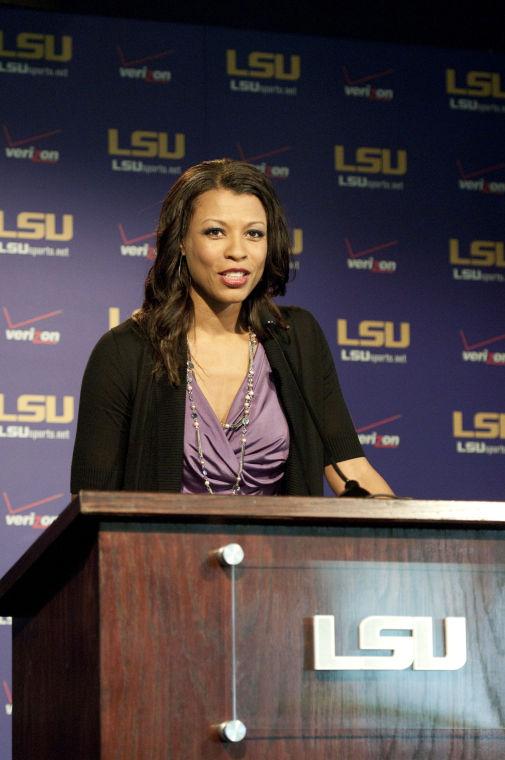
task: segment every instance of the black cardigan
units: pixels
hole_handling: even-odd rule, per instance
[[[129,319],[104,335],[93,350],[83,377],[76,437],[72,463],[71,492],[76,493],[82,489],[179,492],[181,488],[186,388],[184,382],[177,386],[171,384],[166,376],[154,378],[152,351],[149,343],[134,320]],[[273,373],[273,378],[290,430],[290,448],[281,492],[288,495],[323,495],[323,466],[364,455],[341,393],[332,357],[321,328],[308,311],[286,306],[282,311],[290,330],[273,327],[270,336],[262,341]],[[324,447],[297,386],[302,388],[319,420],[326,442]]]

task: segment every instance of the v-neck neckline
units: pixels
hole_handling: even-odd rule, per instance
[[[236,408],[237,404],[237,400],[241,396],[245,398],[245,389],[247,385],[248,371],[245,376],[233,399],[228,412],[225,423],[221,423],[217,415],[197,380],[196,375],[193,376],[193,385],[197,390],[199,397],[207,408],[211,415],[212,419],[222,432],[224,439],[229,440],[227,433],[231,435],[235,430],[232,428],[225,428],[224,424],[232,424],[236,419],[240,412],[240,408]],[[258,360],[261,361],[264,351],[259,353],[261,344],[257,342],[252,365],[257,375],[258,367]]]

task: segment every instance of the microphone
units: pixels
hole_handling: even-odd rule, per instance
[[[295,372],[288,357],[276,335],[276,331],[278,327],[277,322],[269,312],[262,321],[263,326],[272,338],[281,352],[286,362],[292,378],[319,436],[324,448],[328,449],[326,438],[317,415],[314,410],[310,401],[306,395],[303,388],[299,382]],[[358,481],[348,478],[336,463],[332,462],[331,465],[339,477],[344,483],[344,491],[340,494],[340,498],[345,497],[370,497],[371,493],[361,486]]]

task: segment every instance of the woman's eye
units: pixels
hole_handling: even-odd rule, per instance
[[[248,231],[248,235],[253,238],[258,239],[265,237],[265,231],[256,229],[252,229]]]
[[[224,231],[220,228],[207,228],[204,232],[204,234],[210,237],[219,237]]]

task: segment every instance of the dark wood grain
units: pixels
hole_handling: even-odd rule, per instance
[[[504,727],[505,683],[496,670],[503,661],[503,645],[500,633],[501,620],[505,607],[505,568],[502,542],[490,533],[484,540],[475,532],[444,532],[426,537],[414,535],[410,530],[376,530],[373,536],[360,536],[357,529],[325,536],[303,533],[265,538],[246,536],[240,541],[246,554],[238,583],[240,689],[239,700],[244,720],[257,737],[276,735],[327,737],[334,735],[336,726],[350,734],[362,735],[365,728],[381,734],[417,729],[425,733],[451,727],[480,732]],[[442,621],[445,616],[466,616],[468,629],[468,663],[461,671],[438,671],[313,672],[311,665],[309,633],[303,624],[315,614],[333,614],[336,618],[336,653],[357,655],[357,624],[368,615],[422,615],[434,618],[440,647]]]
[[[161,494],[130,492],[82,492],[80,496],[80,510],[83,515],[98,515],[114,518],[133,516],[156,517],[162,514],[173,517],[199,517],[220,518],[227,522],[231,520],[261,520],[277,522],[307,522],[311,524],[336,522],[399,523],[434,523],[486,525],[505,525],[505,510],[502,502],[476,502],[415,500],[397,499],[370,499],[310,497],[266,497],[240,496],[234,497],[214,495],[186,495],[182,500],[178,494]]]
[[[3,582],[2,612],[14,615],[14,760],[222,760],[241,757],[247,760],[366,759],[444,760],[495,759],[505,756],[505,648],[502,642],[505,628],[505,505],[455,502],[378,502],[324,499],[265,499],[88,493],[68,508],[57,531],[52,525]],[[358,621],[366,614],[429,615],[440,625],[444,615],[465,615],[468,621],[469,661],[463,670],[452,672],[314,672],[311,660],[311,617],[315,614],[335,614],[338,653],[354,654]],[[214,551],[228,542],[240,542],[246,558],[236,572],[237,630],[237,714],[248,726],[248,738],[240,745],[224,745],[218,739],[214,725],[231,717],[231,570],[218,564]]]
[[[27,760],[55,760],[59,759],[86,760],[100,757],[100,695],[98,649],[98,574],[96,546],[87,536],[69,554],[63,546],[47,562],[40,577],[28,579],[23,590],[24,599],[16,606],[25,611],[13,620],[13,690],[15,705],[13,712],[13,758]],[[48,583],[44,589],[39,582]]]
[[[410,525],[429,526],[464,525],[479,527],[505,527],[505,505],[501,502],[477,502],[386,499],[345,499],[314,497],[266,497],[201,495],[158,494],[152,493],[83,491],[41,535],[0,581],[0,615],[10,602],[10,592],[29,569],[55,540],[66,533],[76,521],[103,519],[115,520],[132,519],[153,520],[160,519],[173,521],[192,520],[215,524],[226,524],[240,522],[260,524],[264,523],[322,525],[340,524],[361,525]]]
[[[208,557],[208,548],[215,548],[215,543],[198,534],[161,532],[119,533],[102,533],[100,544],[102,595],[101,618],[102,703],[103,717],[103,757],[151,760],[155,758],[222,756],[222,747],[210,734],[211,725],[228,717],[230,700],[227,673],[227,643],[230,639],[227,578],[222,568]]]

